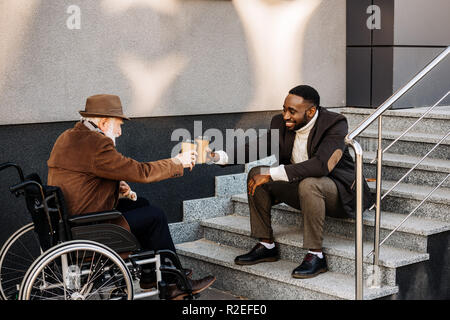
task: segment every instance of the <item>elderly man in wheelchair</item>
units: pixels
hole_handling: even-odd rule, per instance
[[[48,161],[48,185],[44,185],[36,174],[24,177],[19,166],[11,163],[0,165],[0,170],[15,165],[22,181],[9,189],[17,195],[23,194],[33,222],[17,231],[4,245],[0,252],[0,293],[4,299],[57,299],[76,300],[99,299],[136,299],[156,295],[163,299],[192,299],[215,282],[215,277],[210,276],[197,280],[191,280],[192,270],[183,268],[176,254],[165,215],[161,210],[149,204],[146,199],[138,198],[125,181],[149,183],[183,175],[183,168],[193,168],[196,158],[196,152],[182,153],[173,158],[150,162],[139,162],[121,155],[115,148],[115,138],[121,135],[121,124],[128,118],[123,115],[119,97],[111,95],[98,95],[87,98],[85,111],[79,111],[83,118],[74,127],[61,134],[56,141]],[[7,266],[8,263],[17,263],[13,249],[26,235],[35,239],[40,250],[34,249],[34,260],[25,264],[20,274],[17,267]],[[16,270],[13,277],[6,274],[6,270]],[[33,250],[31,245],[25,244],[28,253]],[[133,289],[139,280],[140,291]]]

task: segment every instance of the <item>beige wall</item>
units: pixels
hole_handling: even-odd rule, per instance
[[[322,97],[322,106],[345,106],[345,0],[235,0],[231,1],[141,0],[1,0],[0,8],[0,125],[74,120],[80,118],[77,111],[83,109],[86,97],[98,93],[112,93],[120,95],[126,113],[133,117],[164,116],[274,110],[279,110],[287,90],[301,82],[316,86]],[[67,10],[72,4],[80,8],[80,29],[69,29],[66,23],[75,21]]]
[[[394,45],[407,45],[412,46],[416,45],[429,46],[437,46],[448,45],[450,42],[450,1],[446,0],[395,0],[394,35]]]
[[[397,90],[405,84],[446,48],[441,47],[450,45],[450,0],[395,0],[394,31],[394,44],[408,47],[397,47],[393,49],[393,91]],[[420,107],[433,105],[448,92],[448,88],[450,69],[450,59],[448,56],[394,105],[398,107]],[[442,102],[446,104],[447,99]]]

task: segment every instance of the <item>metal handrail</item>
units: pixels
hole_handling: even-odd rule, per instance
[[[363,162],[363,152],[361,147],[358,142],[353,140],[358,136],[377,119],[379,120],[378,154],[377,185],[377,210],[375,218],[375,238],[379,239],[380,198],[379,187],[381,190],[381,162],[382,158],[381,137],[381,117],[392,105],[447,56],[450,52],[450,46],[449,46],[411,79],[408,83],[398,90],[382,104],[368,117],[363,121],[351,132],[345,138],[345,143],[353,149],[355,153],[356,187],[356,213],[355,236],[355,297],[358,301],[363,299],[363,205],[363,176],[362,172]],[[374,262],[378,260],[378,244],[375,246],[377,251],[374,257]]]
[[[409,127],[398,137],[386,147],[382,150],[383,155],[387,150],[388,150],[400,139],[407,133],[419,122],[441,102],[450,94],[450,91],[449,91],[432,106],[418,119]],[[374,164],[377,159],[378,158],[375,158],[369,163]]]
[[[423,162],[423,160],[427,158],[429,154],[430,154],[445,140],[450,136],[450,130],[447,134],[442,137],[433,147],[433,148],[428,151],[420,160],[403,175],[389,190],[385,192],[381,198],[382,201],[393,189],[394,189],[410,174],[413,170]],[[373,209],[375,206],[375,204],[369,208],[369,211]]]
[[[390,236],[399,229],[408,218],[415,213],[430,196],[450,177],[449,173],[441,182],[428,193],[425,197],[397,226],[379,243],[379,247],[381,247]],[[366,256],[369,257],[374,253],[376,249],[374,249]]]

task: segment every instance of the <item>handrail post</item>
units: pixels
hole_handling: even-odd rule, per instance
[[[381,207],[381,198],[382,176],[382,157],[383,153],[382,142],[382,115],[378,119],[378,140],[377,161],[376,184],[376,206],[375,219],[374,242],[374,256],[373,265],[378,266],[379,262],[379,253],[380,231]]]
[[[374,245],[377,252],[374,259],[378,264],[379,254],[379,247],[383,242],[378,245],[379,239],[379,218],[381,211],[381,168],[382,160],[381,137],[381,115],[388,109],[402,96],[450,53],[450,46],[448,46],[405,85],[398,90],[384,102],[368,117],[363,121],[345,137],[345,144],[353,148],[355,152],[356,198],[355,253],[355,271],[356,291],[355,295],[357,300],[363,300],[363,206],[363,152],[361,146],[354,139],[377,119],[379,119],[378,154],[377,175],[377,206],[375,226],[375,232],[378,239]]]
[[[355,153],[355,172],[356,178],[355,182],[356,186],[356,213],[355,236],[355,296],[356,300],[363,300],[363,218],[362,220],[363,212],[363,174],[362,170],[363,166],[363,152],[359,143],[351,139],[347,136],[345,140],[346,144],[352,147]]]

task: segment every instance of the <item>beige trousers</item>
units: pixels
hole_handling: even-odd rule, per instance
[[[342,218],[347,217],[339,198],[337,187],[333,180],[325,176],[323,177],[312,177],[304,179],[300,182],[271,181],[256,188],[254,195],[248,195],[248,199],[250,211],[251,235],[254,238],[274,240],[271,224],[271,207],[276,204],[283,202],[297,209],[300,209],[303,216],[303,248],[317,250],[322,249],[324,220],[326,215]],[[262,166],[252,168],[248,175],[247,181],[253,176],[261,171]]]

